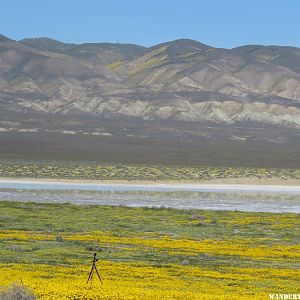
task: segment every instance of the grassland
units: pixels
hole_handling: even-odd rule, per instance
[[[42,299],[268,299],[268,293],[292,293],[299,292],[300,242],[300,219],[298,214],[278,214],[188,210],[136,208],[101,206],[78,206],[67,204],[48,204],[5,202],[0,202],[0,260],[1,266],[0,281],[3,288],[20,281]],[[103,287],[94,277],[92,285],[87,285],[86,281],[91,265],[91,260],[93,252],[97,252],[100,260],[97,264],[104,283]]]
[[[29,178],[44,178],[57,179],[61,178],[68,179],[103,180],[157,180],[164,181],[168,180],[185,181],[200,181],[207,182],[217,180],[236,180],[242,178],[247,180],[265,180],[270,181],[273,179],[277,179],[283,182],[290,180],[300,180],[300,169],[252,168],[243,168],[209,167],[205,166],[201,167],[182,167],[138,165],[106,165],[94,163],[72,163],[68,162],[52,163],[41,162],[37,163],[33,162],[25,163],[8,163],[2,162],[0,165],[0,177]]]

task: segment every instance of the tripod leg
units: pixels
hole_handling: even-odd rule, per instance
[[[94,269],[93,272],[92,272],[90,280],[91,284],[92,284],[93,277],[94,273]]]
[[[88,277],[87,283],[88,285],[89,280],[93,278],[92,277],[94,266],[92,266],[91,270]]]
[[[99,279],[102,285],[103,285],[103,283],[97,269],[95,265],[95,269]]]

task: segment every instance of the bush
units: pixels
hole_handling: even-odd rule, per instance
[[[0,300],[32,300],[36,299],[35,297],[26,287],[19,285],[13,284],[10,288],[5,291],[0,291]]]

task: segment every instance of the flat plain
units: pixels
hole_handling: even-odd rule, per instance
[[[21,203],[2,201],[0,205],[1,246],[0,255],[1,265],[0,280],[4,289],[15,282],[23,284],[41,299],[142,299],[220,299],[266,299],[271,292],[290,293],[297,290],[299,281],[300,253],[300,219],[298,214],[245,213],[241,212],[188,210],[136,208],[101,206],[82,206],[66,204],[51,204]],[[97,266],[103,281],[103,287],[94,275],[92,284],[87,285],[86,281],[91,267],[92,256],[94,252],[98,253]]]
[[[264,168],[203,166],[178,166],[156,165],[105,164],[101,164],[94,162],[81,162],[59,161],[55,162],[39,161],[24,161],[2,160],[0,163],[0,177],[5,178],[25,178],[73,180],[84,180],[88,181],[99,180],[103,180],[107,182],[111,180],[115,181],[119,180],[130,181],[170,181],[181,182],[188,181],[192,182],[253,183],[273,183],[278,184],[299,183],[300,177],[300,169],[294,168]]]
[[[297,291],[299,279],[300,255],[300,219],[298,214],[288,213],[249,213],[236,211],[190,210],[179,210],[168,208],[132,208],[121,206],[109,206],[35,203],[35,202],[20,202],[0,201],[0,253],[1,269],[0,274],[1,290],[7,291],[14,283],[28,288],[39,299],[87,300],[104,299],[266,299],[270,293],[289,293]],[[2,160],[0,166],[0,178],[24,178],[50,181],[119,183],[132,182],[171,183],[184,182],[269,184],[298,185],[300,178],[300,169],[232,167],[144,165],[116,164],[103,164],[75,161],[42,161]],[[103,286],[94,275],[92,283],[87,285],[86,281],[90,270],[93,253],[97,253],[99,259],[97,265],[103,282]]]

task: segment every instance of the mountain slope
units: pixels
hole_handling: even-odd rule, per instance
[[[134,138],[144,145],[146,138],[178,141],[212,143],[218,145],[227,141],[234,147],[242,144],[245,149],[260,144],[267,149],[271,145],[289,145],[291,151],[297,153],[300,123],[300,48],[289,47],[249,45],[231,49],[214,48],[196,41],[185,39],[168,42],[148,48],[131,44],[90,43],[78,45],[65,43],[46,38],[25,39],[18,42],[0,35],[0,139],[9,136],[16,136],[23,132],[29,135],[48,134],[91,136],[101,138],[112,136],[117,139]],[[162,126],[154,126],[161,121]],[[66,117],[72,126],[65,122]]]

